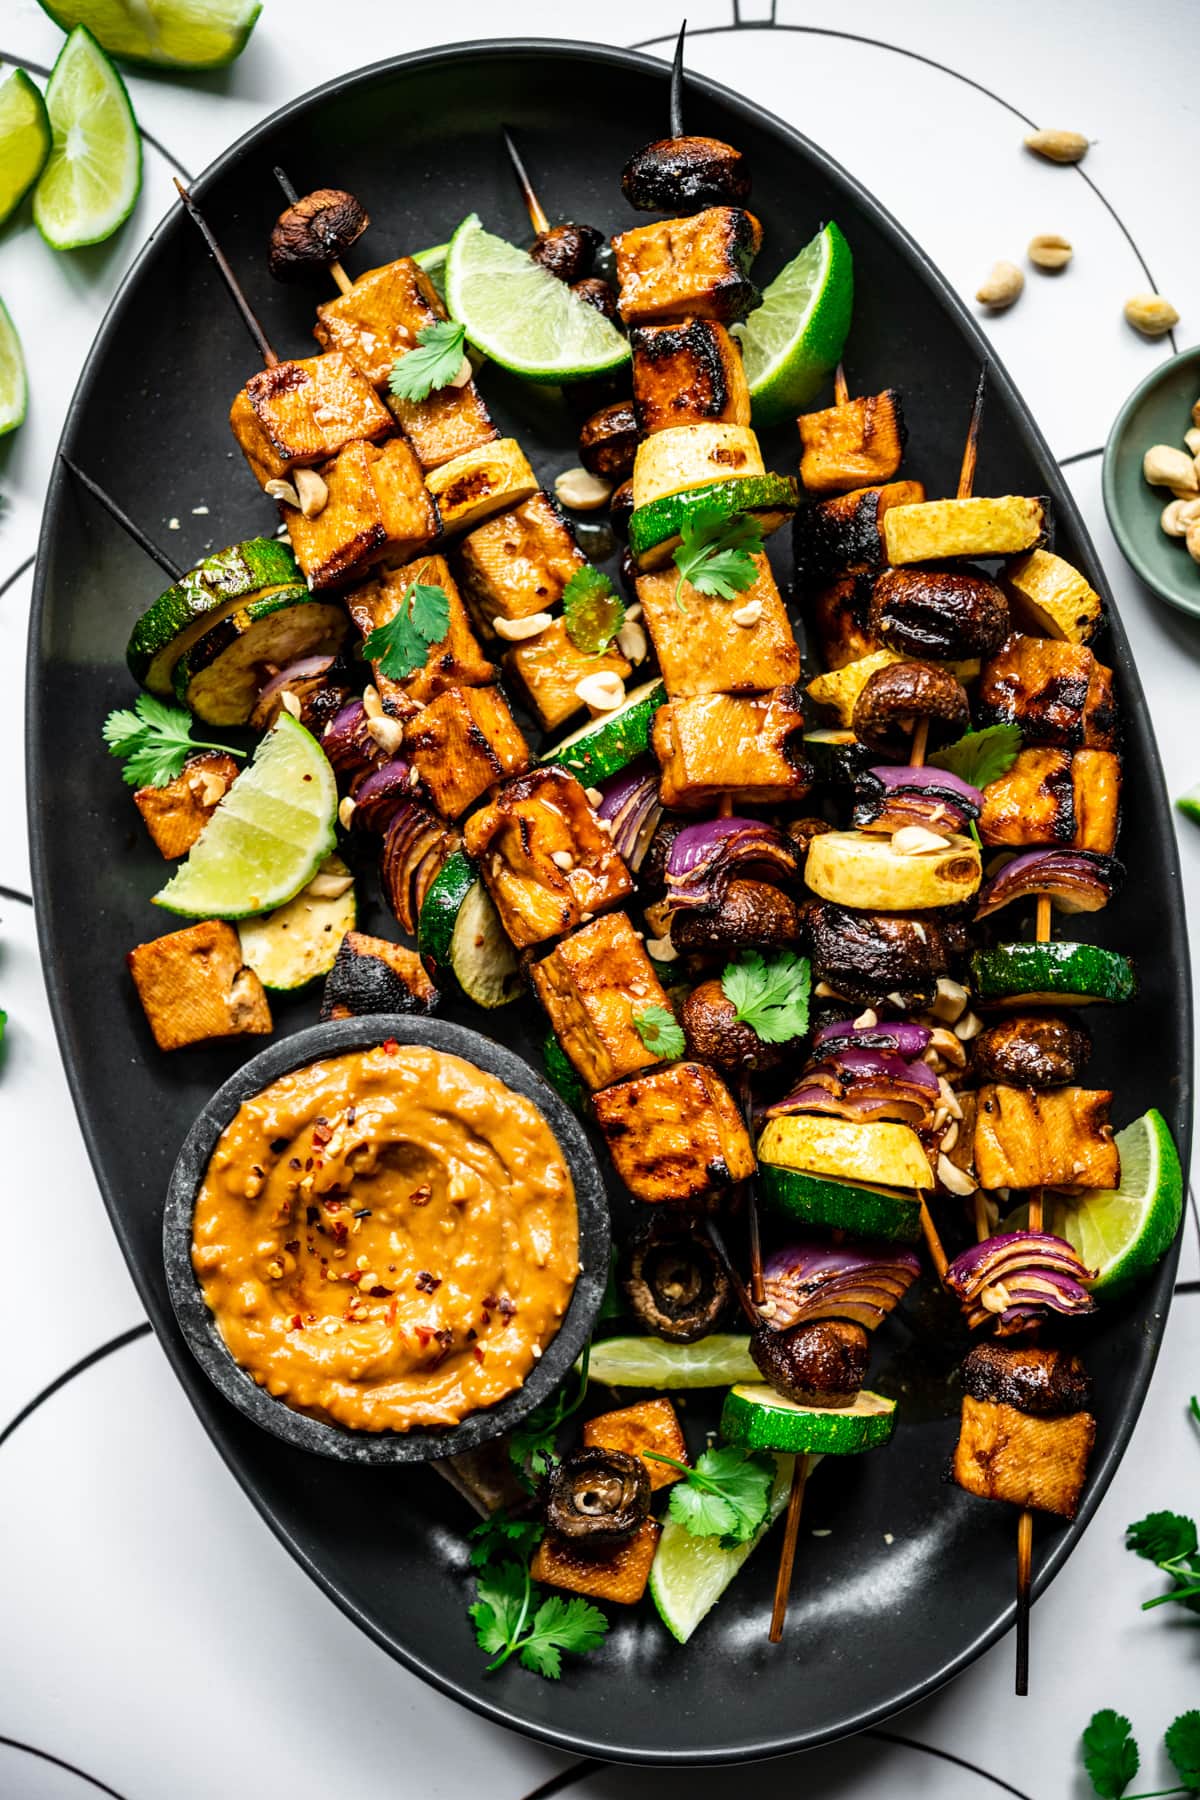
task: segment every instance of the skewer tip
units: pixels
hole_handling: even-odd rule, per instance
[[[273,174],[290,207],[296,205],[299,197],[297,191],[282,167],[276,165],[273,169]]]
[[[687,26],[687,19],[683,18],[675,49],[671,72],[669,109],[670,115],[670,136],[675,137],[684,136],[683,110],[684,51]]]
[[[522,158],[509,128],[502,124],[500,129],[505,148],[517,179],[533,229],[540,235],[549,230],[549,221],[534,190]]]

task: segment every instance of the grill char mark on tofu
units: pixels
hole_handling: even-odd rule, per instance
[[[1026,744],[1113,750],[1117,743],[1117,724],[1112,674],[1085,645],[1012,633],[982,670],[978,697],[982,723],[1018,723]]]
[[[606,1089],[593,1097],[593,1112],[619,1175],[635,1197],[648,1202],[704,1203],[754,1173],[754,1152],[740,1112],[720,1076],[703,1064],[682,1062]]]
[[[665,807],[687,810],[701,809],[727,792],[735,804],[767,804],[802,798],[812,784],[812,770],[803,757],[800,741],[804,725],[801,690],[790,685],[752,697],[712,694],[671,701],[656,712],[651,732],[652,746],[661,768],[660,794]]]
[[[619,234],[613,240],[619,287],[618,309],[626,325],[667,322],[690,316],[727,322],[740,319],[759,301],[759,290],[749,278],[749,269],[761,244],[762,228],[756,216],[735,207],[713,207],[683,219],[666,219]]]
[[[892,506],[918,504],[926,498],[922,483],[903,481],[865,487],[813,503],[797,512],[792,530],[798,587],[805,594],[847,572],[878,572],[887,565],[883,531],[885,517]]]
[[[496,668],[483,653],[472,630],[464,604],[445,558],[438,554],[417,559],[403,567],[387,570],[347,595],[346,604],[352,620],[364,639],[396,615],[411,584],[419,582],[442,587],[449,601],[449,625],[445,636],[430,647],[424,666],[398,683],[380,674],[378,663],[372,666],[381,695],[396,686],[410,699],[424,705],[451,686],[481,687],[493,684],[496,678]]]
[[[270,1009],[260,979],[244,962],[238,933],[228,922],[207,920],[135,947],[127,956],[127,963],[157,1046],[165,1052],[213,1039],[245,1035],[264,1035],[273,1030]]]
[[[584,1446],[621,1450],[627,1454],[640,1456],[646,1464],[652,1490],[657,1491],[683,1478],[680,1471],[647,1455],[648,1451],[658,1452],[686,1464],[690,1461],[684,1436],[674,1405],[668,1398],[656,1398],[597,1416],[584,1425],[582,1436]]]
[[[751,423],[750,397],[740,347],[725,326],[712,319],[690,318],[674,323],[640,326],[630,332],[633,367],[633,405],[639,428],[645,436],[669,427],[714,421],[747,426]]]
[[[321,472],[330,496],[322,509],[312,519],[284,502],[280,506],[296,558],[312,590],[319,591],[346,583],[384,555],[410,557],[435,540],[439,530],[438,511],[423,481],[420,465],[405,438],[398,433],[381,445],[365,442],[350,443]]]
[[[644,1596],[661,1529],[655,1519],[649,1518],[643,1522],[636,1535],[607,1555],[591,1553],[571,1541],[548,1533],[538,1546],[531,1563],[530,1572],[534,1580],[575,1593],[623,1605],[634,1605]]]
[[[593,1091],[653,1065],[660,1059],[644,1045],[635,1025],[637,1014],[651,1006],[669,1009],[667,997],[639,938],[625,913],[615,912],[586,925],[563,940],[530,971],[533,984],[560,1045],[585,1084]]]
[[[967,1491],[982,1497],[1049,1512],[1069,1519],[1074,1518],[1086,1478],[1088,1462],[1095,1439],[1096,1423],[1093,1415],[1084,1410],[1051,1418],[1036,1417],[1007,1404],[980,1400],[968,1394],[963,1397],[960,1434],[952,1465],[952,1478]]]
[[[311,358],[279,363],[252,376],[235,398],[230,414],[230,425],[259,482],[287,476],[292,470],[325,462],[355,440],[376,440],[394,430],[391,416],[360,371],[337,351]]]
[[[524,770],[529,762],[528,748],[499,687],[447,687],[405,726],[404,747],[439,812],[449,818],[456,818],[495,783]]]
[[[981,1189],[1051,1187],[1115,1188],[1120,1182],[1120,1159],[1109,1118],[1113,1092],[1066,1086],[1040,1091],[988,1083],[978,1090],[974,1135],[974,1164]]]
[[[1066,846],[1107,854],[1114,852],[1119,824],[1120,762],[1114,751],[1080,750],[1073,755],[1066,749],[1038,747],[1021,750],[1009,772],[987,785],[978,828],[985,844],[1020,847],[1033,845]]]
[[[845,573],[811,592],[809,605],[824,664],[828,669],[836,670],[871,654],[882,646],[870,627],[871,604],[876,578],[873,572],[858,570]]]
[[[972,1347],[961,1368],[965,1392],[978,1401],[1000,1403],[1037,1417],[1054,1417],[1086,1410],[1091,1406],[1092,1380],[1079,1357],[1059,1348],[1002,1344],[988,1341]]]
[[[431,1010],[438,1000],[438,989],[430,978],[418,953],[398,944],[352,930],[344,935],[333,968],[325,981],[320,1016],[322,1021],[379,1013],[425,1012]]]
[[[797,420],[802,448],[800,471],[802,485],[810,493],[834,493],[866,484],[890,481],[899,468],[907,435],[899,394],[891,388],[875,395],[861,396],[820,411],[801,415]]]

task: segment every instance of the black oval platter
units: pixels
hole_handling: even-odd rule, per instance
[[[363,1629],[420,1676],[494,1719],[576,1752],[643,1762],[731,1762],[819,1744],[885,1719],[948,1680],[1013,1623],[1013,1517],[942,1483],[956,1428],[955,1354],[960,1348],[924,1282],[876,1345],[872,1382],[901,1399],[901,1422],[888,1453],[825,1465],[811,1483],[806,1524],[833,1534],[802,1539],[784,1644],[766,1640],[774,1556],[755,1556],[687,1648],[676,1645],[647,1606],[615,1619],[605,1647],[549,1684],[512,1665],[488,1677],[467,1617],[466,1506],[427,1468],[360,1468],[309,1455],[262,1431],[217,1394],[185,1345],[169,1305],[162,1260],[163,1202],[174,1157],[198,1112],[250,1052],[236,1043],[163,1057],[153,1049],[123,965],[128,947],[171,927],[148,903],[162,870],[98,737],[107,710],[131,702],[122,653],[131,622],[158,589],[157,572],[59,471],[51,484],[38,562],[28,668],[29,810],[41,946],[60,1043],[98,1180],[142,1299],[182,1384],[229,1466],[294,1557]],[[618,187],[627,154],[666,128],[666,67],[640,54],[573,44],[511,41],[455,46],[390,61],[334,81],[276,114],[231,148],[194,188],[280,349],[309,355],[314,290],[275,287],[265,273],[265,238],[280,203],[271,168],[281,162],[301,188],[333,182],[357,192],[373,217],[353,270],[442,240],[468,210],[518,242],[529,234],[499,143],[500,124],[514,126],[549,210],[619,229],[633,222]],[[228,403],[257,362],[191,224],[175,209],[153,233],[102,326],[69,413],[62,446],[155,534],[178,515],[180,560],[274,525],[227,431]],[[903,389],[911,435],[904,465],[935,493],[952,492],[984,340],[941,277],[869,195],[801,135],[714,83],[688,78],[688,127],[734,141],[750,155],[766,241],[758,272],[765,280],[831,215],[854,248],[858,291],[847,362],[856,390]],[[1106,657],[1115,663],[1125,726],[1124,892],[1109,913],[1088,917],[1086,935],[1135,954],[1140,997],[1117,1018],[1096,1021],[1094,1084],[1114,1087],[1118,1124],[1158,1104],[1186,1154],[1191,1118],[1190,978],[1175,845],[1153,735],[1121,622],[1113,615]],[[1062,1565],[1110,1480],[1144,1399],[1169,1303],[1174,1254],[1139,1295],[1102,1315],[1085,1345],[1098,1390],[1099,1442],[1080,1519],[1071,1527],[1038,1521],[1037,1592]],[[1050,494],[1060,549],[1108,596],[1097,558],[1050,452],[1002,369],[993,364],[977,491]],[[561,403],[487,369],[483,389],[502,427],[519,435],[544,481],[577,459]],[[539,1066],[540,1027],[531,1004],[491,1016],[449,1004],[445,1015],[486,1030]],[[279,1035],[313,1022],[317,1001],[310,996],[276,1008]],[[714,1400],[693,1394],[684,1413],[696,1448],[715,1417]],[[768,465],[795,468],[794,427],[765,435]],[[772,544],[777,574],[788,580],[786,532]],[[361,923],[391,928],[376,899]]]

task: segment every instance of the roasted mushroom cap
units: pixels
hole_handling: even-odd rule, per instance
[[[1092,1050],[1088,1032],[1083,1026],[1055,1016],[1016,1013],[981,1032],[973,1045],[973,1068],[979,1079],[1038,1089],[1076,1083]]]
[[[322,188],[303,196],[280,214],[272,231],[268,257],[269,273],[278,280],[288,282],[325,268],[343,255],[369,225],[369,216],[354,196],[343,190]]]
[[[616,1449],[589,1447],[576,1451],[559,1464],[549,1479],[545,1506],[548,1529],[573,1543],[608,1549],[630,1539],[648,1516],[651,1490],[647,1468],[640,1458]]]
[[[736,1017],[734,1005],[726,996],[720,979],[703,982],[688,994],[681,1009],[681,1020],[686,1036],[688,1052],[694,1058],[730,1072],[744,1070],[760,1071],[776,1066],[788,1050],[788,1044],[767,1044],[753,1028]]]
[[[855,702],[852,724],[857,739],[883,754],[907,756],[907,742],[920,718],[945,725],[951,734],[962,733],[969,721],[969,703],[964,687],[950,671],[918,660],[889,664],[871,674]]]
[[[1000,587],[981,571],[960,567],[935,569],[889,568],[877,577],[870,597],[869,630],[890,648],[905,656],[956,660],[990,655],[1006,638],[1009,623],[1008,604]]]
[[[1091,1403],[1091,1380],[1079,1357],[1059,1349],[1014,1347],[991,1342],[974,1347],[964,1361],[962,1371],[964,1390],[976,1400],[1006,1404],[1033,1416],[1054,1416],[1088,1409]]]
[[[581,300],[591,306],[609,320],[615,322],[617,315],[617,297],[609,282],[598,276],[590,276],[571,284],[571,291]]]
[[[622,170],[621,184],[626,200],[640,211],[683,212],[714,205],[740,205],[750,196],[751,176],[745,157],[732,146],[712,137],[684,136],[651,142],[632,157]]]
[[[806,855],[813,839],[834,829],[828,821],[813,816],[790,821],[785,827],[787,835],[800,850],[802,855]]]
[[[631,476],[639,438],[639,432],[631,401],[625,400],[603,407],[585,422],[579,434],[579,450],[582,463],[589,472],[610,481],[622,482]]]
[[[813,977],[849,1000],[867,1005],[886,998],[902,1009],[929,1004],[936,995],[938,977],[949,973],[950,955],[943,930],[926,914],[916,917],[900,913],[871,913],[844,908],[831,902],[812,901],[804,909],[804,923],[812,957]]]
[[[866,1376],[869,1354],[867,1333],[861,1325],[841,1319],[805,1322],[786,1330],[759,1329],[750,1336],[750,1354],[764,1377],[779,1394],[801,1405],[840,1408],[851,1406]]]
[[[721,900],[712,907],[676,911],[671,926],[671,940],[677,950],[697,952],[779,947],[798,943],[803,933],[802,908],[793,898],[767,883],[749,880],[731,880]]]
[[[621,1285],[635,1313],[656,1335],[673,1342],[690,1343],[714,1330],[731,1302],[732,1290],[728,1274],[709,1239],[682,1218],[663,1216],[650,1220],[632,1237],[621,1263]]]
[[[566,283],[576,283],[590,274],[596,252],[604,241],[604,234],[592,226],[566,222],[539,234],[530,251],[530,256],[553,276]]]

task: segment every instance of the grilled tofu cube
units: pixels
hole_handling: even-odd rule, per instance
[[[645,1592],[661,1529],[654,1519],[648,1517],[630,1540],[608,1555],[589,1554],[576,1547],[572,1540],[549,1534],[540,1542],[531,1561],[530,1572],[535,1581],[593,1598],[632,1606],[641,1600]]]
[[[1009,600],[1013,622],[1022,630],[1077,644],[1087,644],[1103,624],[1102,600],[1081,573],[1063,559],[1044,549],[1035,549],[1009,563],[1000,578]]]
[[[294,469],[325,463],[354,441],[379,439],[395,429],[389,413],[361,372],[343,354],[332,352],[312,358],[278,363],[255,374],[235,398],[230,414],[231,428],[260,483],[287,476]]]
[[[495,513],[524,503],[538,490],[538,482],[519,444],[512,438],[497,440],[455,457],[428,473],[428,487],[436,502],[446,535],[469,531]]]
[[[749,277],[750,267],[761,243],[762,229],[756,216],[735,207],[717,206],[685,218],[666,219],[632,229],[613,238],[619,290],[618,309],[626,325],[643,325],[695,317],[728,322],[742,318],[759,301],[759,291]]]
[[[1112,1092],[1065,1086],[1041,1091],[987,1083],[978,1091],[974,1132],[974,1162],[979,1186],[985,1189],[1043,1186],[1115,1189],[1120,1182],[1120,1159],[1109,1120]]]
[[[206,751],[188,758],[179,776],[161,787],[146,786],[135,791],[134,800],[155,845],[165,859],[179,859],[189,852],[239,772],[238,765],[232,756],[220,752]]]
[[[797,420],[801,443],[800,476],[803,487],[811,493],[837,493],[865,485],[890,481],[900,466],[906,435],[899,393],[889,389],[875,395],[855,398],[823,410],[801,415]]]
[[[862,488],[810,504],[795,513],[793,540],[798,586],[809,592],[843,573],[865,571],[878,572],[886,566],[887,558],[883,535],[885,517],[893,507],[918,505],[924,501],[925,491],[920,482],[902,481]]]
[[[1119,826],[1121,769],[1119,757],[1111,751],[1083,749],[1076,752],[1072,758],[1072,783],[1076,823],[1075,834],[1076,848],[1111,856],[1114,850]]]
[[[961,1430],[952,1465],[953,1479],[969,1493],[1073,1519],[1078,1508],[1095,1439],[1096,1421],[1091,1413],[1083,1411],[1046,1418],[1031,1415],[1005,1403],[984,1401],[963,1395]]]
[[[642,1458],[646,1464],[652,1491],[669,1486],[682,1478],[680,1471],[646,1454],[655,1451],[685,1464],[689,1462],[685,1438],[672,1402],[665,1398],[657,1398],[600,1415],[584,1423],[582,1436],[584,1446],[619,1450]]]
[[[702,1203],[748,1178],[755,1168],[754,1153],[742,1115],[721,1078],[707,1066],[692,1062],[680,1062],[596,1093],[593,1099],[593,1113],[622,1181],[637,1198],[647,1202]]]
[[[405,726],[403,746],[439,813],[454,820],[494,784],[529,767],[528,748],[499,687],[453,687],[445,689]]]
[[[539,767],[507,785],[490,805],[473,815],[464,829],[466,852],[479,861],[481,873],[511,940],[520,948],[547,941],[586,921],[589,916],[625,901],[634,890],[630,875],[574,777],[555,767]]]
[[[1012,496],[993,497],[976,496],[925,502],[915,506],[895,506],[888,511],[883,528],[888,561],[894,566],[960,557],[984,558],[1015,555],[1041,546],[1047,540],[1049,521],[1049,502],[1046,497]]]
[[[587,563],[570,527],[548,494],[539,491],[524,503],[495,516],[463,538],[458,547],[458,563],[465,595],[479,629],[486,638],[494,637],[493,620],[498,617],[512,622],[551,609],[560,601],[568,580]]]
[[[351,930],[343,938],[333,967],[325,982],[320,1015],[322,1021],[372,1014],[431,1010],[438,1000],[438,989],[429,976],[420,954],[399,944]]]
[[[136,947],[126,958],[137,992],[158,1047],[166,1051],[214,1039],[271,1033],[272,1023],[267,997],[258,976],[244,964],[240,941],[234,927],[223,921],[204,921]]]
[[[853,571],[837,577],[810,593],[809,608],[822,659],[828,670],[835,671],[874,654],[882,647],[870,629],[870,608],[876,577],[875,572]]]
[[[635,585],[668,692],[673,698],[715,693],[753,693],[796,683],[800,673],[800,657],[785,608],[765,554],[754,557],[758,576],[733,602],[700,593],[685,582],[677,602],[678,571],[673,567],[639,576]],[[750,626],[737,623],[736,616],[742,608],[757,602],[762,615]]]
[[[410,441],[423,469],[428,472],[497,440],[499,435],[477,386],[472,380],[461,387],[450,386],[433,391],[422,400],[409,401],[390,394],[387,398],[388,407]]]
[[[653,1065],[661,1059],[644,1045],[634,1021],[647,1007],[669,1008],[669,1002],[640,939],[625,914],[617,911],[586,925],[563,940],[531,970],[532,981],[560,1045],[585,1084],[593,1091]]]
[[[397,434],[382,445],[359,441],[347,446],[320,471],[328,489],[328,501],[312,519],[284,502],[280,507],[296,559],[314,592],[339,585],[361,574],[383,556],[409,559],[436,539],[439,529],[438,515],[425,486],[418,461],[405,439]]]
[[[687,318],[675,323],[637,327],[630,333],[634,409],[640,431],[646,436],[668,427],[714,421],[746,426],[751,424],[751,406],[741,347],[725,327],[713,319]]]
[[[1025,743],[1110,749],[1116,744],[1116,712],[1111,669],[1100,663],[1086,646],[1056,639],[1012,633],[982,669],[978,698],[982,723],[1018,723]]]
[[[773,804],[803,797],[812,785],[813,773],[802,752],[803,719],[800,690],[792,685],[751,697],[705,695],[669,702],[656,712],[651,730],[652,746],[661,768],[660,794],[665,807],[697,811],[728,794],[734,804]]]
[[[364,639],[395,616],[414,582],[440,586],[449,600],[449,627],[443,639],[430,646],[424,666],[397,684],[379,673],[378,664],[372,664],[379,693],[385,696],[393,686],[399,686],[408,697],[424,705],[451,686],[471,687],[492,685],[496,678],[495,666],[484,655],[471,628],[462,598],[444,557],[435,554],[381,573],[346,595],[347,610]]]
[[[514,677],[543,730],[552,731],[583,709],[585,703],[576,692],[576,685],[587,676],[600,673],[614,673],[624,682],[632,672],[632,666],[614,645],[599,655],[579,650],[570,638],[561,616],[535,636],[523,641],[503,655],[504,671]]]
[[[1112,751],[1083,750],[1072,753],[1063,749],[1045,747],[1022,750],[1008,772],[984,788],[984,802],[978,826],[985,845],[1059,845],[1106,854],[1113,853],[1119,821],[1120,760]]]
[[[394,362],[417,346],[419,332],[447,318],[446,311],[428,277],[411,257],[405,257],[365,272],[354,281],[349,291],[317,306],[313,335],[324,350],[343,353],[378,391],[385,391]]]

